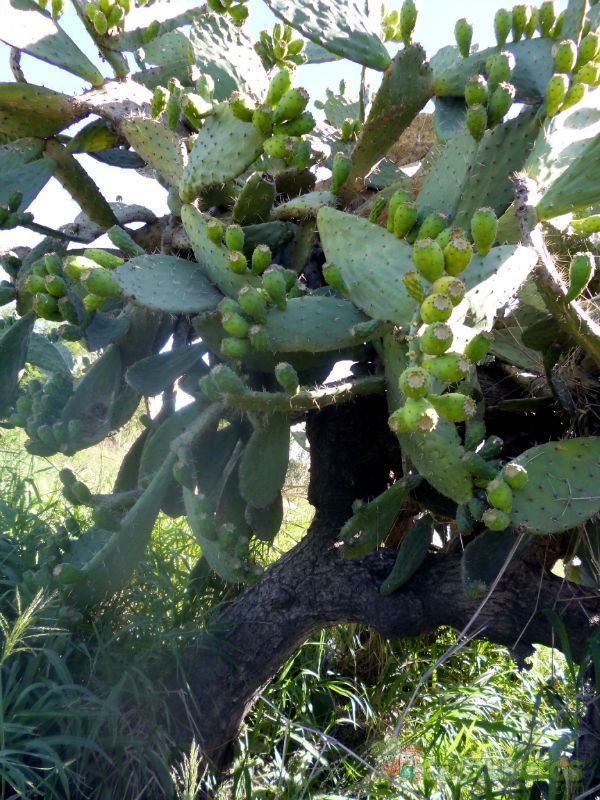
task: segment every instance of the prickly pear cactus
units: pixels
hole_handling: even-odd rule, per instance
[[[146,427],[123,461],[112,495],[96,496],[66,468],[62,473],[66,501],[91,507],[94,524],[55,568],[52,580],[74,606],[89,606],[123,587],[141,558],[158,512],[186,517],[209,566],[224,580],[245,584],[260,578],[258,541],[270,547],[282,522],[290,428],[317,410],[367,394],[385,394],[403,468],[380,496],[357,503],[337,542],[344,557],[359,557],[381,545],[399,517],[411,524],[383,593],[398,590],[425,561],[435,516],[442,512],[449,535],[474,535],[463,564],[465,590],[475,597],[489,586],[516,536],[573,534],[600,511],[600,431],[594,382],[600,368],[597,261],[600,226],[598,5],[578,2],[556,19],[552,7],[502,9],[488,22],[498,45],[481,50],[467,18],[457,19],[449,47],[427,54],[419,42],[418,7],[410,0],[384,16],[352,0],[266,0],[279,22],[253,42],[245,24],[249,9],[244,3],[214,2],[143,29],[125,30],[130,3],[92,0],[81,13],[87,31],[116,78],[106,80],[58,24],[62,6],[10,2],[0,36],[10,46],[72,73],[91,85],[77,98],[23,81],[0,84],[0,229],[18,237],[22,228],[42,236],[38,244],[1,255],[0,410],[3,427],[22,429],[25,449],[33,455],[65,458],[99,442],[137,417]],[[83,152],[114,169],[141,169],[168,191],[169,216],[159,219],[142,207],[110,204],[74,155]],[[312,103],[298,67],[340,58],[361,66],[374,90],[355,98],[328,89],[326,103]],[[411,177],[387,158],[429,101],[434,99],[433,144]],[[83,210],[75,224],[54,231],[27,210],[53,174]],[[142,400],[162,394],[165,398],[157,420],[140,413]],[[342,359],[354,362],[350,376],[322,383]],[[193,398],[185,408],[172,407],[180,388]],[[139,69],[129,79],[128,52],[135,53]],[[551,413],[557,427],[538,422],[537,414]],[[93,117],[72,137],[69,125]],[[393,59],[385,42],[401,45]],[[95,242],[107,232],[109,247]]]

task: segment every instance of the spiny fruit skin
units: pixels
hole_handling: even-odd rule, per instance
[[[287,289],[286,280],[281,268],[270,267],[263,275],[263,287],[275,305],[281,310],[285,310],[287,302]]]
[[[570,265],[569,276],[569,288],[564,300],[569,302],[579,297],[587,287],[594,273],[594,256],[590,253],[578,253],[573,258]]]
[[[235,224],[227,227],[225,231],[225,243],[229,250],[234,251],[241,251],[243,248],[245,240],[244,232],[241,226]]]
[[[491,208],[485,207],[475,211],[471,220],[471,232],[474,243],[480,256],[484,256],[489,253],[496,239],[497,234],[498,222],[495,212]]]
[[[499,509],[507,514],[512,510],[513,498],[512,490],[506,481],[501,478],[496,478],[489,482],[486,488],[486,495],[489,503],[495,508]]]
[[[445,265],[445,270],[448,275],[452,277],[456,277],[464,272],[468,267],[472,259],[473,253],[473,248],[469,241],[463,237],[457,236],[452,238],[443,250]]]
[[[418,214],[416,204],[411,201],[407,201],[400,204],[395,210],[393,218],[393,229],[394,235],[398,238],[404,238],[411,229],[416,223]]]
[[[302,136],[312,131],[316,125],[316,121],[311,112],[305,111],[294,120],[274,126],[274,134],[283,134],[295,137]]]
[[[431,239],[424,239],[416,242],[413,247],[412,256],[413,262],[418,272],[428,281],[432,283],[444,275],[445,269],[445,265],[444,252],[438,243]]]
[[[528,474],[526,468],[514,462],[509,462],[503,467],[502,474],[503,479],[513,490],[518,491],[524,489],[528,482]]]
[[[114,254],[101,249],[93,248],[87,248],[84,252],[84,256],[91,259],[101,266],[109,269],[113,269],[125,263],[122,258]]]
[[[578,53],[576,43],[572,40],[564,40],[559,43],[555,44],[552,49],[552,53],[554,61],[554,71],[558,73],[571,73],[574,69]]]
[[[478,74],[479,75],[473,75],[467,82],[465,86],[465,99],[468,106],[479,105],[484,105],[487,103],[488,95],[487,83],[484,77]]]
[[[271,108],[268,106],[265,105],[259,106],[252,111],[252,123],[262,136],[267,137],[271,135],[273,127],[273,114]]]
[[[492,531],[502,531],[509,527],[510,521],[508,514],[498,509],[488,509],[483,512],[481,519],[486,528]]]
[[[578,68],[596,59],[600,51],[600,35],[594,32],[590,32],[581,39],[577,52],[576,67]]]
[[[266,104],[275,107],[279,102],[282,97],[291,87],[291,76],[290,71],[284,68],[277,72],[270,82],[265,100]]]
[[[447,321],[452,314],[454,308],[450,299],[447,295],[440,293],[432,293],[425,298],[420,308],[420,313],[421,319],[424,323],[443,322]]]
[[[463,282],[457,278],[450,275],[445,275],[438,279],[431,285],[431,293],[439,293],[446,294],[449,298],[453,306],[458,306],[466,294],[466,288]]]
[[[352,168],[352,162],[350,158],[341,152],[337,152],[333,157],[331,181],[331,190],[333,194],[337,194],[349,178]]]
[[[62,261],[60,257],[57,253],[47,253],[44,257],[44,264],[48,275],[54,275],[58,276],[62,275]],[[90,251],[86,251],[86,253]]]
[[[219,303],[217,307],[218,310],[222,316],[229,314],[242,313],[242,309],[239,303],[233,299],[228,297],[224,297]]]
[[[409,271],[403,277],[403,282],[409,296],[417,302],[422,303],[425,297],[425,290],[417,272]]]
[[[246,319],[239,314],[235,313],[227,314],[222,317],[222,325],[224,330],[231,336],[243,339],[248,336],[250,326]]]
[[[376,223],[379,218],[383,212],[387,204],[385,197],[381,196],[377,196],[374,202],[368,218],[371,223]]]
[[[487,128],[488,120],[487,108],[481,104],[475,104],[468,107],[466,117],[466,122],[467,128],[472,137],[477,141],[480,141],[483,137]]]
[[[459,51],[464,58],[469,57],[472,40],[473,32],[473,27],[466,18],[460,18],[455,25],[455,37]]]
[[[389,232],[394,232],[394,221],[395,213],[399,206],[412,201],[412,196],[410,192],[398,190],[392,196],[389,201],[388,208],[387,228]]]
[[[280,386],[289,394],[294,395],[298,392],[299,386],[299,380],[297,372],[292,365],[286,362],[281,362],[275,366],[275,377]]]
[[[207,235],[210,241],[219,246],[222,245],[225,228],[222,222],[215,218],[210,218],[206,224],[206,229]]]
[[[239,251],[230,251],[228,258],[228,266],[231,271],[237,274],[245,274],[247,270],[247,259],[243,252]]]
[[[255,287],[247,286],[241,289],[238,295],[239,304],[243,311],[256,322],[261,323],[265,323],[267,319],[268,309],[266,302],[259,291]]]
[[[431,376],[427,371],[419,367],[409,367],[400,375],[399,382],[399,387],[406,397],[417,398],[424,397],[428,395],[431,389]]]
[[[403,42],[407,47],[411,44],[412,36],[416,23],[418,14],[416,3],[412,0],[404,0],[400,13],[400,34]]]
[[[546,0],[540,5],[539,12],[539,19],[538,28],[542,37],[546,37],[550,36],[556,17],[554,2],[554,0]]]
[[[489,335],[483,332],[476,335],[465,347],[465,355],[472,363],[477,363],[486,357],[491,346],[491,340]]]
[[[242,359],[247,356],[250,351],[250,344],[247,339],[243,339],[231,337],[232,338],[227,337],[221,340],[221,353],[224,357],[232,359]]]
[[[559,110],[562,112],[578,104],[585,96],[588,90],[587,84],[575,81],[571,83],[564,100]]]
[[[596,63],[588,63],[578,68],[574,76],[574,81],[578,83],[583,83],[589,86],[596,87],[600,82],[600,64]]]
[[[257,245],[252,254],[251,262],[253,275],[261,275],[268,268],[272,261],[272,253],[269,246],[265,244]]]
[[[423,368],[433,375],[434,377],[447,383],[457,383],[465,379],[469,375],[471,364],[467,358],[460,354],[456,353],[446,353],[443,355],[425,358],[422,363]]]
[[[83,299],[83,305],[86,311],[90,312],[98,310],[103,307],[106,302],[107,298],[103,296],[95,294],[90,291]]]
[[[518,4],[513,7],[512,18],[513,41],[519,41],[522,37],[528,25],[531,14],[531,7],[525,4]]]
[[[434,239],[448,226],[448,216],[442,212],[437,211],[428,215],[421,224],[417,236],[417,240],[427,238]]]
[[[106,298],[111,297],[117,297],[121,295],[122,291],[120,286],[113,277],[110,270],[98,266],[94,269],[90,270],[82,276],[82,281],[88,291],[92,293]]]
[[[600,232],[600,215],[593,215],[582,219],[574,219],[571,223],[574,232],[579,235],[588,236],[594,233]]]
[[[516,92],[515,88],[512,84],[502,81],[490,96],[488,104],[488,124],[492,127],[500,123],[511,108]]]
[[[443,250],[455,234],[455,232],[452,226],[448,226],[440,233],[438,235],[435,240],[440,246]]]
[[[49,273],[43,281],[45,286],[44,291],[57,298],[61,298],[67,294],[67,285],[63,278],[59,275]]]
[[[550,79],[546,88],[546,112],[549,117],[555,116],[559,111],[566,97],[569,86],[569,82],[567,76],[563,74],[554,74]]]
[[[510,51],[502,51],[501,52],[492,54],[486,61],[486,70],[488,86],[488,91],[491,93],[501,83],[509,80],[515,65],[515,57]]]
[[[294,144],[294,140],[285,134],[273,134],[270,138],[265,140],[263,147],[265,153],[273,158],[288,160],[292,156]]]
[[[497,9],[494,20],[494,28],[497,44],[500,48],[504,45],[510,33],[512,26],[512,11],[502,8],[498,10]]]
[[[419,345],[421,352],[427,355],[441,355],[447,351],[452,344],[453,338],[453,334],[451,328],[446,324],[441,322],[437,322],[427,326],[419,338]]]
[[[439,418],[437,413],[426,398],[408,398],[402,407],[392,414],[389,420],[389,426],[395,433],[415,432],[428,433],[436,428]]]
[[[309,96],[305,89],[301,88],[293,88],[284,92],[277,104],[273,112],[273,123],[276,124],[286,121],[290,121],[298,117],[304,111],[309,100]]]
[[[429,395],[428,399],[440,416],[448,421],[456,423],[465,421],[476,414],[476,402],[470,397],[457,392],[452,392],[439,395]]]

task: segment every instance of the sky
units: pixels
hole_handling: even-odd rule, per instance
[[[494,43],[493,17],[499,2],[491,0],[463,0],[459,3],[446,0],[421,0],[414,39],[423,45],[430,57],[444,45],[454,43],[453,28],[457,17],[466,16],[474,26],[473,42],[481,49]],[[129,170],[119,171],[102,165],[90,156],[77,156],[111,202],[120,199],[128,203],[142,203],[158,214],[166,213],[166,192],[154,181]],[[298,68],[294,85],[302,85],[309,91],[312,100],[325,99],[325,88],[337,89],[341,78],[346,82],[349,97],[357,92],[360,70],[359,65],[343,60],[322,65],[309,65]],[[34,213],[36,222],[55,228],[72,220],[79,212],[77,205],[55,180],[51,180],[29,209]],[[67,93],[79,94],[87,88],[83,81],[39,60],[24,55],[21,64],[28,81]],[[133,11],[128,19],[128,27],[147,25],[154,19],[161,20],[198,5],[198,0],[158,0],[154,5]],[[106,75],[110,76],[110,68],[101,62],[93,45],[70,6],[59,23]],[[244,29],[255,41],[262,29],[271,29],[275,19],[266,5],[260,0],[248,0],[249,17]],[[40,236],[22,229],[0,232],[0,251],[19,245],[33,245]],[[14,81],[8,65],[9,47],[0,43],[0,81]],[[385,5],[388,11],[401,8],[401,0],[395,0]],[[566,0],[559,0],[556,4],[558,11],[566,5]],[[379,80],[379,74],[369,71],[375,80]],[[393,54],[398,46],[393,45],[389,48]]]

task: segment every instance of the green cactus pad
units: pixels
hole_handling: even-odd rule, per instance
[[[391,572],[383,583],[380,589],[381,594],[386,595],[391,594],[402,586],[411,578],[421,565],[426,557],[433,533],[433,520],[431,515],[427,514],[415,521],[407,535],[402,541],[397,554],[396,560]]]
[[[56,345],[51,343],[46,336],[36,333],[32,333],[27,352],[27,362],[32,364],[49,373],[61,373],[70,377],[70,366],[72,362],[71,352],[59,343]]]
[[[70,97],[40,86],[23,83],[0,83],[0,132],[13,139],[31,136],[44,138],[53,135],[86,116],[89,112],[81,106],[76,106]]]
[[[529,480],[524,489],[515,492],[511,520],[512,525],[516,527],[523,526],[529,533],[542,534],[555,533],[577,527],[600,511],[599,467],[600,461],[600,437],[585,437],[547,443],[527,450],[514,461],[527,469]]]
[[[207,278],[199,264],[172,256],[156,254],[139,256],[116,268],[112,274],[126,296],[133,302],[152,310],[178,314],[208,311],[214,309],[221,299],[221,295]]]
[[[408,326],[414,314],[415,304],[408,294],[402,280],[404,274],[413,270],[412,249],[407,242],[396,238],[384,229],[364,219],[330,208],[324,208],[319,211],[317,221],[326,260],[339,268],[350,298],[355,305],[374,319],[393,322],[403,326]]]
[[[0,416],[5,416],[14,403],[17,394],[19,374],[25,363],[35,318],[34,313],[29,313],[15,321],[10,327],[5,328],[0,338],[0,371],[2,378],[0,385]]]
[[[419,212],[428,213],[431,209],[435,209],[453,217],[460,201],[471,170],[473,167],[478,149],[478,144],[468,132],[462,132],[450,138],[427,173],[416,201]]]
[[[187,151],[183,140],[175,133],[158,121],[142,117],[128,118],[122,124],[121,129],[131,145],[148,164],[153,167],[167,184],[174,187],[179,185],[187,159]]]
[[[196,371],[199,364],[204,365],[208,373],[209,367],[201,360],[206,351],[204,344],[196,344],[187,347],[157,354],[141,359],[128,369],[125,376],[127,381],[136,391],[146,396],[153,396],[159,394],[172,385],[175,380],[192,368]]]
[[[361,6],[354,0],[346,0],[332,4],[324,0],[267,0],[267,4],[274,14],[300,32],[308,39],[335,54],[377,70],[386,70],[390,63],[390,58],[379,37],[379,32],[368,15],[364,13]]]
[[[192,202],[205,189],[215,184],[224,183],[239,176],[250,166],[262,152],[263,137],[252,123],[243,122],[234,116],[229,104],[223,103],[215,108],[214,114],[210,116],[196,138],[180,183],[180,197],[186,203]]]
[[[571,213],[595,205],[598,201],[598,187],[600,183],[600,136],[595,136],[587,145],[579,155],[549,188],[536,208],[539,220],[551,219],[567,213]]]
[[[265,508],[275,501],[284,484],[289,458],[289,445],[290,423],[286,414],[276,413],[259,420],[244,450],[239,467],[239,478],[241,494],[247,503],[258,509]]]
[[[461,561],[461,574],[464,591],[468,598],[475,599],[482,597],[487,593],[506,562],[511,552],[519,540],[517,535],[509,531],[491,531],[487,530],[478,536],[466,546]],[[513,556],[530,542],[530,537],[525,537],[519,545]]]
[[[280,529],[283,521],[283,500],[281,491],[269,505],[262,508],[256,508],[250,505],[246,506],[245,517],[246,521],[256,537],[262,541],[272,542]]]
[[[54,172],[54,162],[49,158],[41,158],[29,163],[23,164],[12,169],[2,169],[2,161],[0,161],[0,205],[6,206],[9,198],[13,192],[20,192],[22,197],[19,207],[20,212],[25,211],[44,187]]]
[[[272,217],[277,220],[302,220],[316,217],[320,208],[335,205],[336,201],[335,195],[328,191],[322,190],[308,193],[288,201],[278,206],[273,210]]]

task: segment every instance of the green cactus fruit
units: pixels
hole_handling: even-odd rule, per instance
[[[231,298],[225,296],[218,304],[217,308],[219,312],[222,316],[233,313],[237,313],[241,314],[243,310],[238,302]]]
[[[549,117],[554,117],[559,111],[566,97],[569,86],[569,81],[566,75],[562,74],[554,74],[550,79],[546,88],[546,112]]]
[[[589,63],[580,67],[574,75],[574,81],[577,83],[583,83],[594,88],[600,84],[600,64],[596,63]]]
[[[275,134],[264,141],[263,146],[264,151],[269,157],[285,160],[289,160],[293,154],[294,141],[291,137],[281,133],[279,134]]]
[[[109,30],[119,26],[122,24],[125,15],[123,9],[118,5],[114,5],[110,10],[107,19],[108,28]],[[55,0],[53,0],[54,4]]]
[[[394,235],[398,238],[404,238],[416,223],[418,215],[417,206],[413,201],[405,201],[396,208],[393,219],[393,229]]]
[[[41,292],[34,295],[33,305],[35,312],[40,318],[52,321],[57,321],[61,320],[57,304],[57,299],[48,293]]]
[[[464,446],[466,451],[474,450],[484,440],[486,433],[486,426],[484,420],[475,419],[471,419],[465,428],[464,441]]]
[[[565,298],[569,302],[579,297],[587,287],[594,273],[594,256],[590,253],[577,253],[571,261],[569,273],[569,288]]]
[[[304,111],[295,119],[291,121],[279,124],[274,126],[274,134],[283,134],[287,136],[296,137],[302,136],[311,132],[315,127],[316,121],[312,113],[308,111]]]
[[[271,267],[263,273],[263,287],[275,305],[281,310],[285,310],[287,302],[287,290],[286,279],[280,267]]]
[[[432,293],[425,298],[420,308],[420,313],[421,319],[424,323],[443,322],[447,321],[452,314],[454,308],[448,296],[440,293]]]
[[[561,112],[566,110],[580,103],[587,93],[589,87],[584,83],[575,81],[571,83],[564,100],[564,101],[559,110]]]
[[[600,215],[593,215],[582,219],[573,219],[571,225],[575,234],[582,236],[590,236],[591,234],[600,232]]]
[[[234,116],[238,119],[245,122],[254,122],[254,109],[247,104],[251,101],[239,92],[233,92],[229,98],[229,105]],[[269,135],[271,130],[271,121],[270,110],[267,105],[264,107],[265,113],[269,121],[268,132],[266,135]],[[260,126],[256,125],[257,129]]]
[[[92,293],[105,298],[112,297],[117,297],[122,294],[122,290],[120,286],[112,276],[111,271],[97,265],[95,268],[88,271],[82,275],[82,281],[88,291]]]
[[[108,21],[106,15],[99,9],[97,9],[94,14],[92,22],[95,30],[98,35],[103,36],[107,33],[108,29]]]
[[[88,293],[83,299],[83,306],[86,311],[91,312],[98,310],[102,308],[106,302],[107,298],[103,296],[92,293]]]
[[[70,280],[77,281],[81,280],[83,275],[89,271],[98,267],[97,263],[91,259],[84,256],[68,256],[65,261],[64,266],[64,272]]]
[[[67,293],[67,285],[63,278],[59,275],[53,274],[48,274],[44,280],[45,292],[56,298],[64,297]]]
[[[335,264],[325,263],[322,268],[323,277],[329,286],[343,294],[347,293],[348,290],[342,276],[342,271]]]
[[[388,207],[387,228],[388,232],[394,232],[394,219],[396,211],[400,206],[412,201],[412,196],[410,192],[399,190],[392,195],[389,201]]]
[[[452,226],[448,226],[436,237],[435,241],[439,244],[443,250],[451,240],[453,236],[463,232],[459,229],[453,229]]]
[[[555,44],[552,49],[552,54],[554,61],[554,71],[557,73],[564,73],[568,74],[573,71],[577,58],[578,52],[576,44],[573,40],[568,39]]]
[[[238,296],[239,304],[245,313],[256,322],[264,324],[267,320],[268,310],[267,303],[259,291],[255,287],[247,286],[241,289]]]
[[[466,117],[466,123],[468,131],[475,141],[481,141],[487,128],[488,120],[487,108],[481,104],[475,104],[468,107]]]
[[[154,90],[151,102],[151,114],[154,119],[158,119],[165,111],[168,103],[169,94],[165,87],[159,85]]]
[[[425,289],[417,272],[411,271],[406,273],[405,273],[402,280],[409,296],[421,305],[425,297]]]
[[[510,526],[510,519],[508,514],[499,509],[493,508],[495,509],[488,509],[482,513],[482,521],[486,528],[492,531],[504,531]]]
[[[577,69],[590,62],[595,61],[600,53],[600,35],[595,32],[591,32],[581,39],[577,52],[576,65]]]
[[[153,20],[143,32],[141,36],[142,44],[147,44],[155,38],[157,37],[160,31],[160,24],[157,20]],[[138,6],[142,6],[146,4],[145,2],[138,2]]]
[[[44,259],[39,259],[34,262],[31,269],[31,273],[39,276],[43,278],[48,274],[46,268]]]
[[[284,391],[291,395],[295,395],[299,389],[299,380],[297,372],[292,365],[286,362],[281,362],[275,366],[275,378]]]
[[[263,352],[269,350],[269,338],[263,326],[261,325],[255,325],[251,327],[249,334],[249,338],[251,345],[255,350]]]
[[[474,364],[481,362],[487,355],[491,346],[491,338],[489,334],[485,332],[481,332],[471,339],[465,347],[464,354]]]
[[[412,259],[419,274],[428,281],[432,283],[444,275],[445,265],[444,252],[437,242],[431,239],[424,239],[414,243],[412,254]]]
[[[31,273],[27,278],[24,285],[24,290],[31,294],[34,294],[45,291],[45,278],[41,276],[34,273]]]
[[[179,94],[170,93],[167,101],[166,112],[167,126],[168,124],[169,129],[174,130],[178,125],[181,113],[181,99]]]
[[[513,41],[516,42],[521,39],[529,23],[531,14],[531,9],[529,5],[523,4],[518,4],[513,7],[512,16],[512,23]]]
[[[463,355],[456,353],[445,353],[444,355],[425,358],[422,363],[423,368],[436,378],[447,383],[457,383],[465,379],[469,374],[471,366],[470,362]]]
[[[420,367],[409,367],[402,372],[399,379],[399,387],[406,397],[415,398],[419,398],[427,396],[431,389],[431,377],[429,373]]]
[[[496,40],[498,47],[504,46],[512,28],[512,11],[502,8],[496,11],[494,21],[494,28]]]
[[[426,327],[419,339],[419,345],[421,352],[427,355],[441,355],[449,349],[453,340],[453,334],[451,328],[446,324],[441,322],[437,322]]]
[[[486,71],[488,86],[488,90],[490,93],[494,91],[500,83],[509,81],[515,65],[515,57],[510,51],[502,51],[499,53],[494,53],[487,58],[486,65]]]
[[[198,95],[186,91],[181,97],[181,111],[186,121],[193,130],[198,131],[202,128],[204,118],[211,113],[213,106],[208,102]]]
[[[408,47],[411,43],[413,34],[417,19],[418,13],[417,5],[414,0],[404,0],[401,9],[399,22],[400,32],[400,36],[405,46]]]
[[[500,123],[511,108],[516,92],[515,87],[511,84],[503,81],[490,95],[488,103],[488,123],[491,128]]]
[[[455,32],[455,37],[459,51],[464,58],[469,57],[473,34],[473,27],[466,18],[462,18],[456,21],[454,32]]]
[[[247,271],[247,259],[243,252],[239,251],[231,251],[228,256],[228,266],[230,270],[236,274],[245,274]]]
[[[62,260],[57,253],[47,253],[44,257],[44,263],[47,275],[53,275],[62,276]]]
[[[528,482],[528,471],[522,466],[513,462],[508,462],[503,468],[502,473],[502,477],[512,490],[519,491],[524,489]]]
[[[479,451],[479,455],[484,459],[489,460],[497,458],[501,453],[504,446],[503,440],[499,436],[492,435],[487,439]]]
[[[79,316],[75,307],[75,306],[68,296],[65,296],[58,299],[58,309],[62,319],[74,325],[79,325]]]
[[[255,108],[252,114],[252,123],[263,137],[267,137],[271,135],[273,128],[273,114],[271,108],[266,105],[262,105]]]
[[[224,234],[225,243],[229,250],[234,251],[239,251],[243,250],[245,239],[245,235],[243,229],[240,225],[234,224],[227,227]]]
[[[347,118],[343,120],[340,130],[342,141],[347,142],[351,140],[354,134],[354,122],[352,118]]]
[[[513,493],[511,488],[505,480],[501,478],[495,478],[486,486],[486,494],[488,501],[494,508],[499,509],[507,514],[511,512],[513,501]]]
[[[562,35],[566,14],[566,10],[562,10],[558,15],[555,22],[551,35],[555,39],[559,39]]]
[[[258,275],[262,275],[272,262],[272,253],[270,247],[264,243],[256,247],[253,251],[251,261],[253,274]]]
[[[484,485],[486,485],[497,477],[497,466],[487,461],[478,453],[468,452],[464,455],[462,460],[470,474],[475,478],[481,479]]]
[[[435,281],[431,287],[431,292],[444,294],[448,296],[453,306],[458,306],[466,294],[466,288],[463,282],[457,278],[453,277],[449,275],[445,275]]]
[[[247,338],[250,326],[246,319],[239,314],[235,313],[224,314],[222,318],[222,326],[226,333],[233,337],[242,339]]]
[[[526,25],[524,32],[527,39],[533,38],[538,27],[539,21],[539,9],[535,7],[530,7],[530,11],[529,18]]]
[[[307,169],[310,163],[311,151],[311,146],[309,141],[305,140],[296,140],[294,144],[292,156],[288,165],[300,172],[302,172]]]
[[[479,255],[483,257],[489,253],[497,238],[498,221],[495,212],[490,207],[484,207],[476,210],[471,219],[471,234]]]
[[[101,249],[91,248],[87,248],[84,252],[84,256],[94,261],[99,265],[108,269],[113,269],[125,263],[124,259],[114,254]]]
[[[248,356],[250,349],[250,342],[246,339],[231,337],[226,337],[222,339],[220,349],[221,353],[224,357],[229,359],[240,360]]]
[[[219,246],[222,244],[225,231],[225,227],[221,221],[215,218],[210,218],[206,224],[206,233],[211,242]]]
[[[436,428],[439,418],[437,412],[427,398],[407,398],[403,408],[403,417],[406,427],[409,432],[415,432],[428,433],[432,431]]]
[[[338,193],[349,178],[352,168],[352,160],[342,152],[339,152],[334,155],[332,164],[331,187],[331,191],[334,195]]]
[[[454,236],[443,250],[445,266],[445,270],[448,276],[452,277],[456,277],[464,272],[468,267],[471,262],[473,254],[473,250],[472,246],[468,240],[461,236]]]
[[[539,12],[538,29],[542,37],[550,37],[556,18],[554,0],[546,0],[540,5]]]
[[[457,392],[453,392],[440,395],[429,395],[428,399],[440,416],[450,422],[456,423],[463,422],[475,415],[477,409],[475,401],[470,397]]]
[[[388,425],[391,430],[398,435],[409,432],[404,419],[404,407],[395,410],[388,418]]]
[[[465,86],[465,99],[468,106],[479,105],[485,106],[487,104],[488,94],[487,82],[481,74],[471,76]]]
[[[203,396],[210,402],[218,402],[221,398],[221,393],[216,384],[211,374],[200,377],[198,383],[198,387]]]
[[[417,235],[417,240],[427,238],[435,240],[438,235],[447,227],[448,221],[447,215],[442,212],[437,211],[430,214],[424,219],[419,228]]]
[[[375,199],[372,207],[368,217],[369,221],[373,223],[376,223],[386,207],[387,201],[385,197],[378,195]]]
[[[282,97],[291,87],[291,75],[289,70],[284,68],[277,72],[270,81],[265,101],[269,105],[273,107],[277,106]]]
[[[292,88],[283,93],[273,112],[273,123],[276,124],[296,119],[305,109],[309,100],[309,96],[305,89],[301,88]]]

